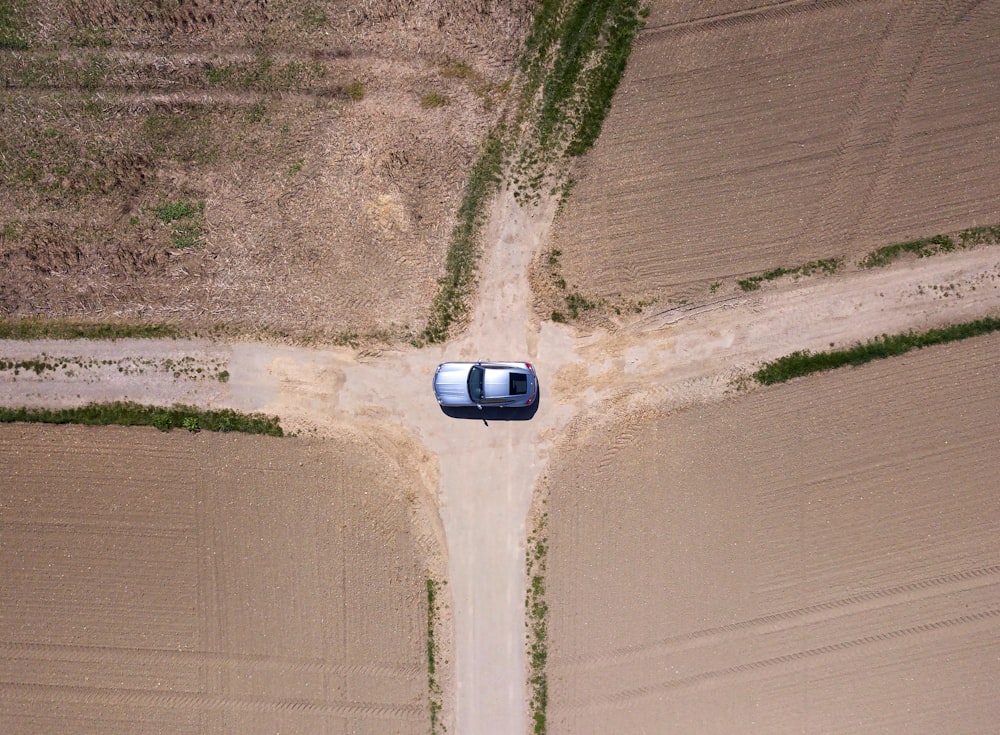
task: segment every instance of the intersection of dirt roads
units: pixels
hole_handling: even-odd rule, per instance
[[[525,533],[533,489],[562,430],[573,417],[609,414],[653,405],[668,408],[721,400],[730,393],[753,389],[744,378],[753,366],[795,350],[842,346],[877,335],[954,323],[996,313],[1000,302],[1000,252],[987,248],[903,262],[892,267],[789,282],[759,291],[651,313],[621,332],[579,334],[571,327],[540,321],[531,313],[528,269],[532,256],[544,249],[555,206],[550,202],[524,209],[505,191],[497,197],[486,232],[478,297],[468,329],[447,344],[417,350],[373,352],[189,340],[0,342],[6,358],[49,357],[183,359],[227,369],[231,377],[226,383],[153,374],[123,375],[101,364],[55,375],[2,378],[0,393],[2,404],[59,407],[122,399],[153,404],[183,403],[279,415],[286,429],[325,436],[350,423],[371,432],[402,433],[423,447],[428,477],[439,477],[438,507],[446,541],[454,632],[455,714],[457,731],[467,735],[496,732],[525,732],[527,725],[525,694]],[[542,390],[537,411],[526,421],[449,418],[435,405],[430,383],[435,366],[443,360],[526,359],[536,364]]]

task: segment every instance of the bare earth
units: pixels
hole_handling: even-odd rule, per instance
[[[997,482],[1000,338],[992,336],[915,353],[891,362],[845,370],[672,413],[656,410],[601,421],[562,447],[547,471],[549,495],[550,733],[676,733],[990,732],[1000,716],[995,687],[1000,668],[1000,561],[996,541],[1000,510]]]
[[[0,721],[8,733],[95,732],[364,732],[425,733],[427,724],[426,609],[424,578],[437,562],[426,553],[437,545],[415,535],[411,520],[421,479],[398,453],[350,433],[321,442],[136,429],[0,425],[0,474],[5,478],[0,513],[4,591],[0,599]]]

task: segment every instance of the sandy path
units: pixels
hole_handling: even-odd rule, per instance
[[[346,421],[391,436],[407,435],[436,455],[440,477],[440,510],[446,536],[455,634],[455,731],[466,735],[525,732],[524,573],[525,520],[533,487],[557,432],[576,413],[601,401],[623,404],[683,404],[716,399],[732,389],[732,381],[756,363],[798,349],[848,343],[874,335],[995,314],[1000,306],[1000,252],[989,248],[898,264],[892,268],[781,284],[758,293],[651,314],[631,330],[614,335],[599,333],[573,340],[569,328],[537,323],[529,312],[528,262],[549,230],[551,208],[525,212],[506,196],[501,196],[489,224],[480,299],[467,332],[451,344],[417,351],[358,354],[350,350],[319,350],[251,344],[224,345],[202,341],[0,342],[0,356],[8,360],[63,356],[65,366],[41,373],[0,371],[0,402],[6,405],[68,406],[95,400],[127,399],[151,403],[184,402],[278,414],[286,427],[333,435]],[[539,409],[530,422],[462,420],[446,417],[435,404],[430,387],[434,367],[443,360],[478,359],[529,359],[537,364],[542,390]],[[171,369],[185,358],[185,370],[175,377]],[[125,360],[143,369],[120,370]],[[216,377],[223,369],[230,375],[225,383]]]

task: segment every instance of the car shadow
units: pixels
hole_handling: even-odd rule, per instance
[[[518,408],[492,407],[485,407],[481,409],[474,407],[448,407],[440,406],[441,411],[451,418],[471,420],[480,420],[488,425],[489,421],[527,421],[532,419],[537,412],[541,399],[541,392],[539,388],[537,397],[531,406]]]

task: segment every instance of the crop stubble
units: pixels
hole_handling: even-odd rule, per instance
[[[888,362],[839,371],[672,414],[636,413],[589,425],[555,460],[549,475],[550,732],[726,732],[756,728],[768,732],[916,731],[985,732],[1000,718],[995,692],[1000,650],[1000,555],[995,544],[1000,511],[996,488],[1000,386],[994,366],[1000,353],[1000,338],[991,336],[917,352]]]
[[[435,292],[465,178],[486,131],[500,113],[499,83],[507,76],[530,11],[519,1],[453,9],[433,0],[406,4],[383,2],[170,2],[150,6],[117,0],[88,3],[48,0],[38,4],[15,4],[29,48],[0,51],[0,154],[0,190],[0,315],[168,321],[193,330],[220,326],[239,334],[331,340],[359,334],[397,340],[422,329]],[[181,248],[155,210],[178,201],[205,204],[194,243]],[[420,98],[431,91],[449,99],[445,107],[424,110]]]
[[[5,479],[0,511],[3,593],[0,597],[0,722],[6,732],[270,732],[281,731],[424,732],[427,725],[424,568],[402,489],[418,480],[378,449],[359,439],[308,441],[129,429],[8,425],[0,427],[0,471]]]
[[[586,295],[637,301],[653,298],[703,296],[711,281],[834,256],[853,258],[876,246],[1000,220],[997,136],[1000,126],[993,81],[1000,73],[1000,54],[992,40],[1000,28],[1000,11],[989,3],[784,2],[699,16],[690,4],[654,3],[648,26],[642,31],[600,141],[573,173],[579,180],[554,230],[565,279]]]

